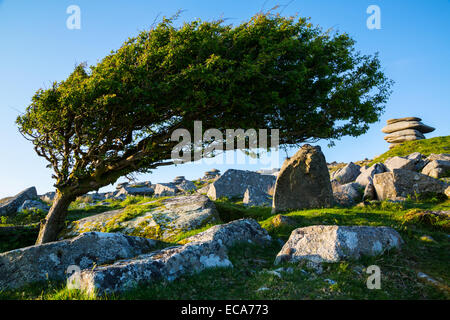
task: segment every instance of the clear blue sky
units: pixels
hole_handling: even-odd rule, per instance
[[[388,147],[380,130],[389,118],[408,116],[419,116],[427,124],[437,129],[426,137],[449,135],[450,101],[450,0],[421,1],[343,0],[248,0],[244,1],[180,0],[173,1],[131,0],[124,1],[90,0],[40,0],[0,0],[0,197],[12,195],[33,184],[42,193],[53,190],[50,170],[45,168],[46,162],[35,154],[31,144],[18,133],[14,118],[28,106],[33,93],[39,88],[48,86],[52,81],[65,79],[73,69],[74,64],[85,61],[93,65],[112,50],[117,48],[130,36],[150,27],[158,16],[171,16],[179,9],[186,10],[179,20],[228,18],[227,23],[237,24],[263,9],[269,9],[278,4],[287,6],[281,8],[283,15],[309,16],[314,24],[347,32],[357,41],[356,47],[364,53],[373,53],[378,51],[386,74],[395,81],[394,90],[381,121],[373,125],[367,134],[357,138],[348,137],[336,142],[336,147],[327,148],[325,143],[320,143],[328,161],[354,161],[384,153]],[[183,175],[190,179],[198,178],[212,166],[186,164],[181,166],[161,168],[151,174],[138,176],[139,180],[150,180],[154,182],[166,182],[178,175]],[[69,5],[78,5],[81,9],[81,30],[70,30],[65,26],[68,15],[65,11]],[[366,27],[367,7],[374,4],[381,8],[381,30],[370,30]],[[244,169],[260,169],[258,165],[216,166],[223,171],[229,167]]]

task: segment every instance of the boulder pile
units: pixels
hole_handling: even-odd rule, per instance
[[[381,131],[388,134],[384,138],[387,142],[391,144],[389,148],[392,148],[401,143],[408,141],[418,140],[425,139],[424,133],[430,133],[436,129],[422,123],[422,119],[415,117],[406,117],[404,118],[400,118],[387,120],[387,125]]]

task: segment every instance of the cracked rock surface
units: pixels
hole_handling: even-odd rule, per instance
[[[225,224],[215,226],[186,240],[186,244],[167,248],[139,256],[133,259],[122,260],[110,265],[98,267],[93,270],[83,270],[80,275],[73,275],[71,280],[78,278],[82,290],[89,293],[109,293],[131,289],[135,287],[140,283],[162,279],[173,280],[183,274],[188,273],[198,272],[207,268],[218,267],[232,267],[232,263],[228,260],[227,249],[238,242],[248,242],[264,244],[271,240],[266,231],[253,219],[241,219]]]
[[[124,259],[134,257],[151,251],[158,242],[150,239],[128,236],[121,234],[112,234],[96,232],[88,232],[69,240],[60,241],[18,249],[0,254],[0,290],[11,289],[17,288],[30,283],[49,280],[64,280],[66,277],[65,273],[68,267],[72,265],[76,265],[81,269],[91,268],[95,265],[103,264],[120,259]]]

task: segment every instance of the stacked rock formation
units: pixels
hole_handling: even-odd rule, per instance
[[[435,130],[435,128],[426,125],[422,123],[422,119],[415,117],[404,117],[406,118],[391,119],[387,120],[387,125],[381,131],[388,134],[384,138],[387,142],[391,144],[390,149],[401,143],[408,141],[418,140],[425,139],[424,133],[429,133]]]

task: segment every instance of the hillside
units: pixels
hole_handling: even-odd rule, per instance
[[[450,153],[450,136],[442,136],[428,139],[411,141],[405,142],[400,145],[395,147],[379,156],[373,159],[370,166],[376,163],[383,162],[387,159],[391,157],[398,156],[406,156],[414,152],[418,152],[428,157],[432,153],[439,154],[446,153]]]

